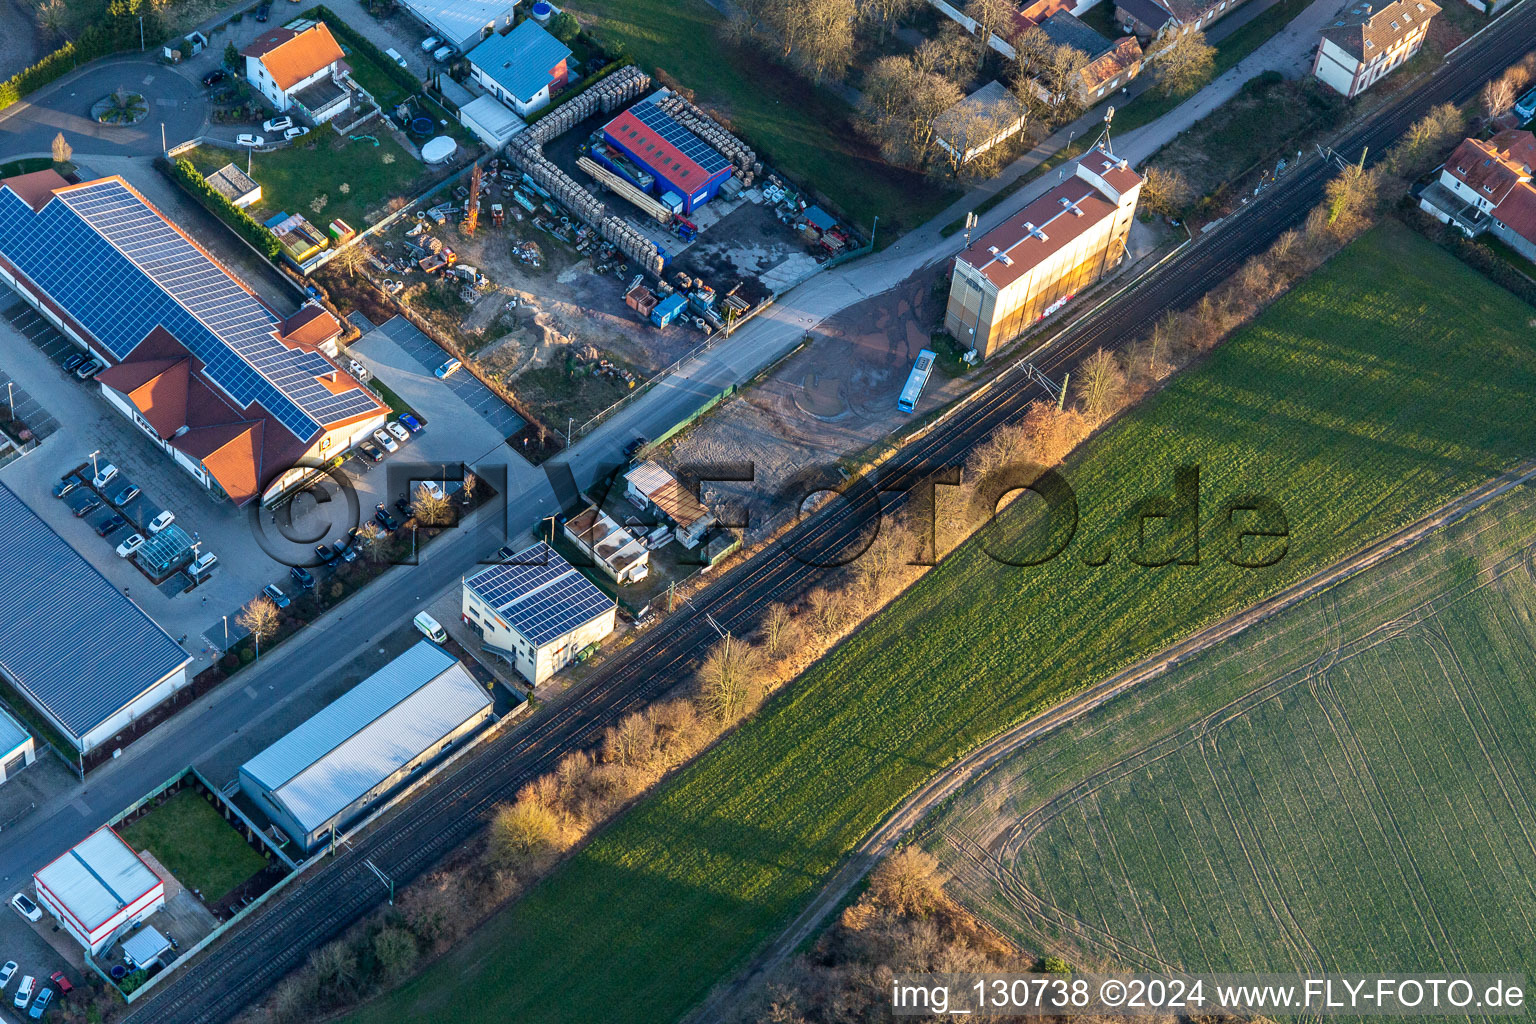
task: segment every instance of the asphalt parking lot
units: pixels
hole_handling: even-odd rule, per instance
[[[514,435],[526,425],[526,421],[468,370],[460,369],[441,382],[469,408],[474,411],[504,440]],[[387,339],[413,359],[430,376],[452,356],[404,317],[396,316],[377,328],[374,333],[366,335],[352,346],[367,357],[377,346],[376,339]]]

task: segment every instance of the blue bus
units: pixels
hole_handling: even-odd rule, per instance
[[[918,355],[897,403],[899,411],[910,413],[913,412],[931,373],[936,353],[930,350],[924,349]]]

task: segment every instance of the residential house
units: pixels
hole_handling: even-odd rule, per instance
[[[568,62],[572,51],[532,19],[524,21],[507,35],[492,35],[469,52],[468,57],[472,77],[491,94],[497,97],[520,116],[525,118],[548,105],[552,97],[565,87],[569,76]]]
[[[1239,6],[1242,0],[1114,0],[1116,23],[1145,42],[1175,33],[1181,34],[1196,30],[1205,31],[1212,23]]]
[[[934,118],[933,125],[937,142],[957,164],[968,163],[1018,133],[1026,122],[1022,103],[1004,86],[995,79]]]
[[[317,22],[300,31],[283,27],[264,31],[240,52],[246,63],[245,78],[280,112],[299,112],[319,125],[348,110],[351,104],[351,87],[342,49],[323,22]]]
[[[1536,261],[1536,185],[1533,181],[1533,170],[1536,166],[1536,136],[1526,130],[1505,130],[1486,140],[1466,139],[1446,160],[1437,179],[1419,193],[1420,207],[1443,222],[1455,226],[1470,238],[1488,232],[1529,259]]]
[[[1395,0],[1384,5],[1366,0],[1358,0],[1343,7],[1334,20],[1322,30],[1311,72],[1322,82],[1351,100],[1419,52],[1426,37],[1430,22],[1442,9],[1431,0]]]
[[[466,53],[482,40],[494,33],[509,30],[514,22],[516,0],[405,0],[405,7],[442,43],[453,46],[459,53]]]
[[[690,550],[696,548],[716,520],[700,500],[667,471],[654,461],[645,461],[626,472],[626,497],[643,511],[654,514],[671,524],[678,542]]]
[[[996,228],[974,241],[955,258],[944,324],[951,335],[986,359],[1039,320],[1052,314],[1119,264],[1123,256],[1143,179],[1124,161],[1102,148],[1094,148],[1076,162],[1071,175]]]
[[[1078,105],[1088,107],[1126,85],[1140,73],[1143,61],[1142,47],[1134,35],[1126,35],[1112,41],[1067,11],[1057,11],[1039,23],[1039,29],[1057,46],[1069,46],[1086,54],[1090,61],[1078,73],[1073,83]]]

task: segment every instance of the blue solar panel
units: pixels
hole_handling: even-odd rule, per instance
[[[538,647],[565,634],[614,606],[614,601],[576,570],[548,545],[541,542],[511,557],[508,562],[488,567],[468,578],[465,584],[501,615],[530,643]]]
[[[730,166],[729,162],[717,151],[650,101],[644,101],[631,108],[633,115],[662,138],[700,166],[708,177]]]
[[[281,319],[116,179],[107,179],[65,191],[36,214],[10,190],[0,191],[0,251],[59,303],[119,360],[123,358],[157,326],[163,326],[205,365],[205,374],[243,408],[257,402],[299,439],[312,440],[324,424],[378,408],[369,394],[357,388],[336,396],[316,379],[334,368],[317,353],[289,349],[276,339]]]

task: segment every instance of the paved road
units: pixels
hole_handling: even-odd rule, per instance
[[[78,158],[102,155],[154,156],[162,152],[161,123],[171,143],[199,135],[209,113],[202,85],[180,69],[161,64],[148,54],[104,59],[75,75],[48,86],[0,114],[0,151],[9,155],[48,154],[55,136],[62,131]],[[139,124],[130,126],[103,126],[90,117],[91,106],[120,86],[145,96],[150,102],[150,112]]]
[[[827,513],[803,524],[765,552],[729,573],[695,600],[694,614],[670,617],[607,664],[576,698],[529,727],[494,741],[398,813],[386,826],[354,843],[326,869],[318,871],[128,1018],[135,1024],[207,1024],[227,1020],[305,958],[312,947],[329,939],[376,905],[383,893],[364,861],[369,860],[403,884],[476,833],[494,804],[511,797],[522,783],[551,768],[565,752],[593,744],[606,726],[672,687],[716,636],[704,613],[732,631],[749,630],[768,603],[803,590],[820,572],[810,564],[845,546],[876,513],[867,500],[833,505]],[[1329,170],[1316,160],[1254,203],[1242,217],[1183,253],[1124,295],[1069,329],[1037,363],[1056,377],[1093,348],[1122,346],[1164,310],[1185,307],[1303,216],[1319,198]],[[1338,146],[1343,152],[1379,152],[1431,103],[1471,97],[1490,73],[1523,53],[1536,26],[1536,3],[1513,12],[1499,28],[1467,47],[1438,74],[1387,106]],[[953,463],[998,424],[1012,420],[1040,393],[1021,373],[1009,372],[883,468],[882,479],[916,478],[929,467]],[[417,572],[439,579],[455,572],[474,547],[471,530],[438,550]],[[355,642],[366,629],[353,622],[325,639],[328,647]],[[387,607],[369,610],[369,621],[388,619],[402,599],[386,590],[379,597]],[[294,644],[273,657],[301,658],[312,645]],[[587,466],[601,456],[576,456]]]

